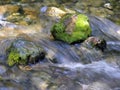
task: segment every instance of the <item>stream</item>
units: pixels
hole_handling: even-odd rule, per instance
[[[4,26],[3,24],[3,20],[0,20],[0,29],[1,27],[0,34],[0,90],[120,90],[120,26],[114,23],[107,19],[95,16],[88,15],[89,19],[90,19],[90,23],[92,30],[92,36],[100,37],[105,39],[107,44],[107,47],[103,53],[101,50],[94,49],[90,49],[84,46],[84,43],[78,43],[70,45],[64,42],[55,40],[51,37],[50,36],[50,31],[51,25],[55,23],[51,20],[46,19],[44,16],[40,15],[40,20],[41,22],[34,25],[28,26],[15,25],[15,24],[4,21]],[[17,66],[9,67],[6,63],[7,58],[7,54],[6,50],[10,47],[11,43],[17,38],[21,38],[28,39],[39,45],[41,45],[47,53],[47,54],[44,60],[32,65],[31,66],[31,70],[27,70],[29,71],[19,69]]]

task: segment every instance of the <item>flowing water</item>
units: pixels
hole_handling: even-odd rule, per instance
[[[49,21],[41,19],[41,23],[37,24],[33,26],[24,27],[22,26],[16,26],[13,24],[7,24],[6,22],[7,27],[6,28],[2,27],[3,28],[0,32],[1,37],[0,38],[0,90],[120,90],[120,26],[119,26],[108,20],[103,18],[97,17],[89,16],[92,30],[93,30],[92,35],[95,36],[103,38],[107,41],[107,49],[103,52],[99,50],[86,48],[83,43],[79,43],[72,45],[68,45],[68,44],[61,41],[56,41],[52,39],[49,35],[50,35],[50,30],[51,24],[53,24],[51,20]],[[44,48],[47,53],[47,54],[44,60],[34,65],[31,65],[32,70],[28,71],[21,70],[17,67],[16,66],[12,67],[8,67],[8,65],[6,65],[7,53],[6,51],[10,46],[14,39],[18,38],[20,37],[25,39],[29,39],[34,42],[40,45]]]

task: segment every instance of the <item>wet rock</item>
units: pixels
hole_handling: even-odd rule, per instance
[[[8,55],[8,61],[7,62],[9,66],[13,66],[15,64],[25,65],[29,64],[33,64],[39,61],[39,60],[43,60],[45,56],[45,53],[42,47],[39,46],[30,41],[25,40],[21,39],[17,39],[19,40],[15,40],[11,46],[8,50],[9,54]]]
[[[75,15],[69,14],[66,15],[62,18],[60,22],[59,22],[54,25],[53,26],[51,30],[51,32],[53,36],[56,40],[61,40],[70,44],[76,42],[78,42],[84,40],[89,36],[90,36],[91,32],[91,29],[88,21],[88,17],[82,14]]]
[[[40,9],[41,15],[42,17],[44,15],[47,20],[48,22],[48,20],[57,21],[64,15],[66,14],[66,12],[56,7],[51,7],[45,6]]]
[[[105,40],[103,39],[101,39],[97,37],[90,37],[86,40],[85,41],[83,44],[86,44],[87,47],[96,48],[101,49],[99,50],[103,51],[107,48],[107,44]]]
[[[74,14],[72,13],[76,13],[76,12],[67,8],[63,7],[63,9],[62,9],[55,7],[49,7],[45,6],[41,8],[41,13],[42,13],[48,17],[48,16],[54,20],[55,21],[57,21],[61,18],[66,14],[69,13]]]
[[[65,16],[66,12],[58,8],[54,7],[48,7],[47,12],[46,10],[46,14],[49,16],[53,16],[52,17],[54,16],[58,18],[61,18],[64,14]]]

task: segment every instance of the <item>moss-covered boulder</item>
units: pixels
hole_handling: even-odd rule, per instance
[[[78,14],[68,14],[64,16],[63,17],[60,21],[60,22],[57,23],[53,25],[52,29],[51,27],[51,32],[53,36],[56,40],[60,40],[66,42],[70,44],[76,42],[82,41],[86,39],[87,37],[91,35],[91,29],[89,24],[88,17],[86,15],[80,14],[76,15]]]
[[[8,50],[9,54],[8,55],[8,61],[7,62],[9,66],[13,66],[14,64],[23,65],[33,64],[39,61],[44,59],[45,55],[45,52],[42,47],[39,46],[30,41],[25,40],[21,39],[17,39],[19,40],[15,40],[11,46]]]

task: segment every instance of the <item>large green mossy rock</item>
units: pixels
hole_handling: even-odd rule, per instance
[[[19,40],[15,40],[11,46],[8,50],[9,54],[8,55],[8,61],[7,62],[9,66],[13,66],[15,64],[22,65],[33,64],[39,61],[44,59],[45,55],[45,52],[42,47],[39,46],[30,41],[25,40],[21,39],[17,39]]]
[[[60,40],[66,42],[70,44],[76,42],[82,41],[86,39],[87,37],[91,35],[91,29],[89,23],[88,17],[85,15],[81,14],[75,15],[77,14],[72,15],[74,14],[68,14],[64,16],[63,17],[60,21],[60,22],[57,23],[53,25],[52,29],[51,27],[51,32],[53,36],[56,40]]]

